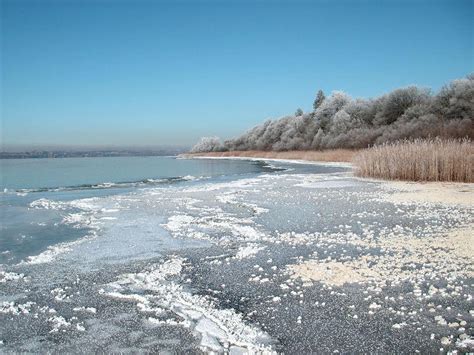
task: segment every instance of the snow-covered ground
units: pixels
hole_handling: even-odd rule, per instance
[[[32,203],[30,208],[57,209],[66,214],[62,223],[87,227],[91,232],[84,238],[55,246],[16,265],[6,267],[0,274],[0,352],[97,351],[129,352],[142,351],[259,353],[360,352],[422,352],[473,351],[474,307],[472,297],[474,282],[473,245],[474,205],[458,201],[472,201],[474,187],[470,185],[431,186],[394,184],[353,178],[348,171],[309,173],[295,170],[227,180],[206,180],[168,186],[139,189],[131,193],[62,202],[39,200]],[[451,197],[435,199],[432,194]]]

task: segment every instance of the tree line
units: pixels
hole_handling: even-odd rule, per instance
[[[288,150],[316,150],[342,148],[357,149],[405,139],[436,137],[449,138],[474,138],[474,73],[464,78],[454,80],[445,86],[437,93],[433,94],[430,90],[412,86],[398,89],[376,98],[364,99],[354,99],[342,91],[334,91],[327,98],[322,90],[318,91],[311,112],[304,113],[300,108],[294,114],[274,120],[269,120],[251,129],[239,137],[222,142],[218,137],[204,137],[192,148],[192,152],[247,150],[283,151]]]

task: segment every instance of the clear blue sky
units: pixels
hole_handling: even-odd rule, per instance
[[[2,0],[2,144],[115,144],[119,145],[172,144],[191,144],[201,135],[217,135],[227,139],[268,118],[275,118],[295,111],[298,106],[309,111],[315,93],[320,87],[326,92],[342,90],[356,97],[376,96],[398,87],[412,84],[439,89],[444,83],[474,71],[473,0],[419,1],[289,1],[78,1],[72,0],[43,1]]]

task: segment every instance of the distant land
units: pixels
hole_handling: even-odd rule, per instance
[[[117,148],[94,148],[84,147],[80,148],[76,147],[57,147],[55,148],[47,147],[40,149],[25,149],[23,150],[10,147],[6,148],[4,146],[0,152],[0,159],[20,159],[43,158],[65,158],[88,157],[114,157],[137,156],[165,156],[169,155],[174,156],[185,152],[189,150],[189,147],[157,147]]]

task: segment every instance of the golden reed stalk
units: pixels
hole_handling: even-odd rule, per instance
[[[445,140],[437,138],[429,139],[404,140],[372,147],[361,151],[353,158],[355,176],[370,177],[391,180],[430,181],[442,181],[465,182],[470,183],[474,182],[474,145],[470,139],[451,139]]]

